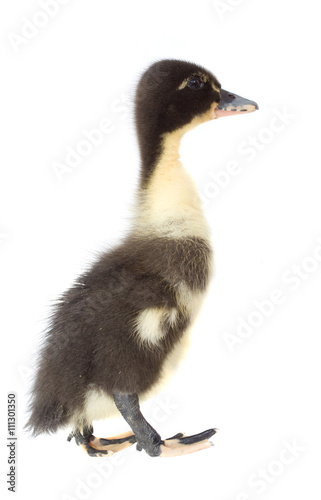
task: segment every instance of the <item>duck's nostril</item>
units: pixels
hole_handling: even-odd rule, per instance
[[[235,95],[232,94],[228,94],[228,97],[233,98],[235,98]]]

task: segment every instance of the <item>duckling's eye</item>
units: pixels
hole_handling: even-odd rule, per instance
[[[192,89],[194,90],[198,90],[204,87],[204,83],[201,79],[197,77],[193,77],[187,82],[187,86]]]

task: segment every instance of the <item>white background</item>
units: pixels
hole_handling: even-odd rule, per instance
[[[72,0],[57,8],[54,16],[46,20],[39,2],[30,0],[1,3],[1,200],[0,223],[1,291],[1,334],[5,342],[1,360],[5,360],[1,396],[1,485],[6,493],[6,392],[15,390],[18,400],[18,498],[51,499],[161,498],[194,497],[223,500],[319,498],[320,494],[320,290],[321,261],[320,132],[319,18],[317,1],[237,0],[124,1]],[[259,102],[259,112],[208,123],[185,136],[181,149],[182,159],[204,195],[206,215],[212,230],[216,261],[215,279],[194,332],[192,348],[182,368],[159,397],[142,406],[146,417],[152,421],[164,439],[180,431],[194,433],[216,425],[221,430],[213,439],[215,447],[197,454],[171,459],[152,459],[132,448],[111,459],[90,459],[73,443],[66,443],[67,430],[50,437],[28,438],[23,432],[27,389],[39,341],[52,303],[95,256],[96,252],[116,242],[128,226],[138,175],[139,161],[132,116],[132,99],[138,76],[152,61],[164,58],[180,58],[202,64],[216,75],[224,88]],[[85,137],[83,131],[97,128],[103,118],[110,121],[110,132],[74,168],[59,180],[53,168],[54,161],[66,164],[67,148],[76,148]],[[97,434],[104,437],[128,428],[121,419],[96,424]],[[28,29],[29,37],[21,41],[27,20],[46,26]],[[228,178],[226,172],[230,161],[237,161],[237,174]],[[242,320],[257,326],[240,329]],[[270,317],[256,311],[263,305]],[[271,305],[277,294],[279,304]]]

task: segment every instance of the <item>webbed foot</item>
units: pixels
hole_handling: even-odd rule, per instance
[[[76,444],[83,448],[90,457],[100,457],[109,456],[130,446],[136,442],[136,436],[130,431],[128,431],[119,435],[108,438],[100,438],[93,436],[93,427],[85,427],[82,432],[78,430],[71,433],[66,440],[70,441],[75,437]]]
[[[137,448],[140,452],[143,448],[147,454],[153,457],[170,457],[188,454],[208,448],[213,445],[208,439],[217,432],[217,429],[210,429],[198,434],[190,436],[185,436],[181,433],[177,434],[171,438],[163,440],[156,430],[149,424],[140,411],[138,394],[129,394],[119,393],[114,395],[114,400],[117,407],[124,418],[131,427],[137,440]]]
[[[160,457],[171,457],[189,454],[211,447],[214,444],[209,440],[218,430],[214,428],[205,431],[191,436],[186,436],[182,434],[178,434],[172,437],[161,442],[160,446]]]

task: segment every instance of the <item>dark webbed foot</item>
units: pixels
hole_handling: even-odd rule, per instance
[[[78,430],[71,433],[66,440],[70,441],[75,437],[76,444],[83,448],[90,457],[100,457],[109,456],[130,446],[136,442],[136,438],[134,434],[129,431],[119,435],[108,438],[100,438],[93,436],[93,427],[85,427],[82,432]]]
[[[210,429],[194,435],[188,436],[182,435],[184,434],[179,434],[171,438],[165,440],[161,442],[160,449],[161,451],[159,456],[164,457],[172,457],[196,452],[213,446],[213,443],[209,440],[218,430],[214,428],[215,429]]]
[[[208,448],[213,445],[208,439],[216,433],[216,429],[211,429],[195,435],[189,436],[185,436],[181,433],[163,441],[157,432],[146,420],[140,411],[139,404],[139,400],[137,394],[114,394],[114,399],[117,407],[127,422],[131,427],[137,439],[137,449],[140,450],[144,449],[150,456],[170,457],[188,454]]]

